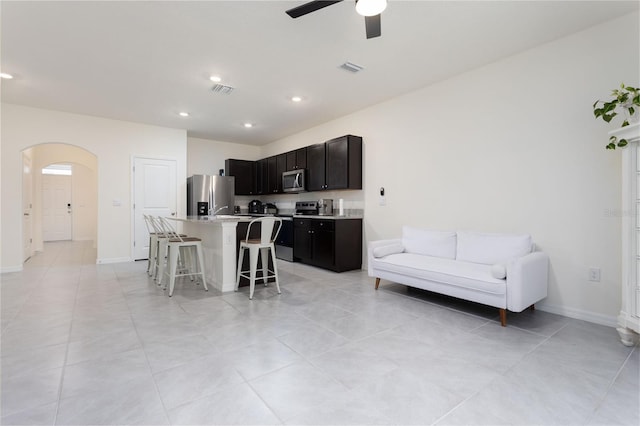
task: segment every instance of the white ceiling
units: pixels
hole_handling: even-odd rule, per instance
[[[15,75],[13,80],[2,80],[2,101],[6,102],[188,130],[189,136],[232,142],[261,145],[430,84],[638,9],[639,2],[587,1],[391,1],[382,16],[382,38],[365,39],[364,19],[355,12],[353,1],[348,0],[294,20],[284,11],[306,1],[132,1],[24,2],[1,1],[1,70]],[[235,90],[229,95],[212,93],[209,75],[218,73]],[[356,75],[338,68],[346,60],[365,67]],[[303,97],[304,101],[295,105],[289,99],[294,93]],[[246,120],[256,125],[251,130],[242,127]],[[186,110],[192,115],[184,119],[176,114]]]

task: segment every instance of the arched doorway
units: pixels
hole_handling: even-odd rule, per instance
[[[45,238],[43,230],[45,218],[43,194],[47,191],[46,176],[43,172],[48,166],[62,164],[67,165],[70,171],[69,180],[70,189],[69,214],[71,230],[69,239],[76,241],[87,241],[91,239],[94,249],[97,245],[97,191],[98,187],[97,178],[98,166],[97,157],[89,151],[72,145],[59,143],[44,143],[23,150],[23,208],[30,206],[29,216],[23,214],[23,236],[25,253],[22,257],[26,260],[34,251],[43,251]],[[24,164],[30,164],[29,172]]]

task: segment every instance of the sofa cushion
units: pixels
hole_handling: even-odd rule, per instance
[[[391,244],[380,246],[373,248],[372,254],[375,258],[379,258],[384,257],[388,255],[401,253],[404,252],[404,246],[400,243],[391,243]]]
[[[532,248],[532,241],[530,235],[522,234],[500,234],[482,233],[459,231],[457,234],[457,246],[456,259],[462,261],[471,262],[489,265],[500,263],[505,263],[510,259],[523,256],[531,252]]]
[[[407,226],[403,226],[402,245],[404,246],[405,252],[424,255],[444,258],[455,259],[456,255],[456,233],[448,231],[438,231],[415,228]]]
[[[414,277],[439,283],[452,285],[492,294],[506,294],[506,280],[493,278],[490,272],[491,266],[477,263],[466,262],[443,258],[410,253],[393,254],[382,258],[372,260],[373,268],[397,274]]]
[[[505,265],[503,264],[495,264],[491,266],[490,272],[493,277],[497,279],[504,279],[506,278],[507,270]]]

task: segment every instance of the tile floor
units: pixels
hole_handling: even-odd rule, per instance
[[[377,292],[364,271],[337,274],[285,261],[280,266],[282,294],[277,296],[273,288],[258,286],[253,302],[245,292],[226,294],[203,290],[188,281],[178,285],[171,299],[146,276],[146,262],[95,265],[95,252],[89,243],[48,243],[45,250],[28,261],[23,272],[1,275],[2,318],[2,375],[1,424],[118,424],[300,424],[401,424],[405,425],[530,424],[639,424],[639,349],[622,346],[614,329],[541,312],[510,314],[508,328],[499,327],[497,311],[385,282]]]

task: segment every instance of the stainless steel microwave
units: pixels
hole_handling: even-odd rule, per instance
[[[306,186],[305,181],[305,169],[300,169],[296,170],[283,172],[282,177],[282,184],[283,192],[301,192],[305,191]]]

